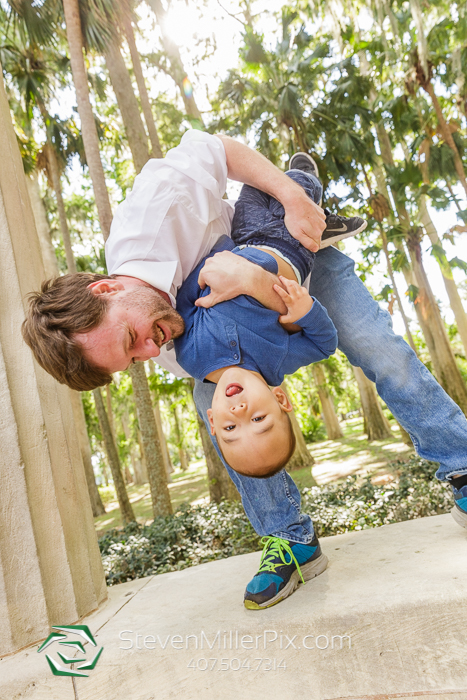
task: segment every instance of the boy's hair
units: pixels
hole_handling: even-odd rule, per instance
[[[85,359],[82,346],[71,337],[76,333],[86,333],[97,327],[103,320],[108,308],[108,297],[104,295],[94,295],[88,287],[91,283],[106,279],[115,279],[115,275],[109,275],[89,273],[74,273],[47,280],[41,284],[41,292],[34,292],[28,295],[29,306],[26,317],[22,325],[22,337],[31,349],[38,363],[58,381],[77,391],[91,390],[111,382],[113,377],[106,371],[92,364]]]
[[[284,418],[287,422],[287,428],[289,443],[286,456],[271,464],[268,470],[262,474],[255,474],[231,467],[236,472],[252,478],[264,479],[272,477],[284,468],[292,457],[296,447],[296,439],[289,414],[284,412]],[[218,445],[225,462],[228,463],[218,441]]]

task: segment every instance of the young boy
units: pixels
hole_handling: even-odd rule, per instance
[[[293,408],[281,386],[285,374],[291,374],[300,367],[327,358],[337,348],[337,332],[325,309],[301,286],[311,271],[315,255],[290,236],[284,224],[284,209],[277,200],[249,186],[244,186],[236,206],[232,227],[232,240],[224,236],[211,254],[227,249],[277,274],[285,289],[275,284],[275,289],[284,302],[288,312],[283,316],[263,306],[250,297],[240,296],[207,309],[194,305],[197,299],[209,293],[209,288],[201,291],[197,279],[206,259],[202,260],[180,288],[177,298],[177,310],[185,320],[185,333],[175,341],[177,361],[192,377],[213,382],[217,385],[209,415],[211,430],[226,461],[235,470],[248,476],[269,477],[284,467],[292,455],[295,447],[293,432],[288,414]],[[315,174],[294,169],[286,174],[300,184],[314,201],[320,201],[322,188]],[[365,222],[357,217],[352,220],[346,219],[347,235],[354,235],[365,227]]]

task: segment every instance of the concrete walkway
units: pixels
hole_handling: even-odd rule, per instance
[[[467,532],[455,524],[449,514],[323,539],[321,543],[330,561],[328,571],[299,589],[291,598],[266,611],[247,611],[242,604],[244,586],[257,569],[259,554],[248,554],[176,572],[126,583],[109,589],[109,599],[100,610],[84,619],[104,652],[88,678],[76,678],[74,691],[71,679],[53,676],[42,653],[32,647],[0,661],[0,700],[32,699],[37,700],[134,700],[259,700],[265,698],[313,700],[411,698],[422,700],[467,700]],[[47,651],[56,658],[56,644]],[[95,653],[87,644],[88,660]]]

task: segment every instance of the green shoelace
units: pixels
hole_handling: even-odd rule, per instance
[[[277,556],[286,565],[290,565],[293,561],[295,564],[303,583],[305,583],[299,564],[287,541],[282,538],[271,536],[261,538],[261,542],[264,546],[260,562],[260,566],[257,573],[266,572],[266,571],[275,573],[277,566],[278,568],[281,564],[273,561]],[[285,555],[288,554],[290,558],[289,562],[286,560]]]

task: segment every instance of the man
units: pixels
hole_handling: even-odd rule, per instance
[[[280,201],[286,210],[285,222],[289,232],[309,249],[317,252],[326,217],[301,189],[261,155],[234,140],[190,130],[164,160],[150,160],[136,180],[132,192],[117,209],[105,252],[111,276],[64,276],[32,298],[30,312],[24,327],[24,336],[41,365],[60,381],[76,389],[89,389],[109,381],[112,372],[126,369],[130,363],[155,358],[165,368],[181,377],[170,343],[183,329],[173,308],[178,287],[223,234],[229,234],[233,209],[223,198],[227,176],[258,188]],[[453,514],[458,523],[467,528],[467,423],[463,415],[401,337],[394,335],[389,314],[381,310],[354,272],[353,261],[331,246],[317,254],[309,292],[325,306],[338,331],[340,349],[375,382],[380,396],[410,435],[420,456],[441,463],[435,476],[451,482],[455,499]],[[254,529],[261,535],[269,536],[258,572],[246,588],[245,606],[256,609],[273,605],[294,591],[299,581],[313,577],[323,570],[323,561],[310,517],[300,512],[300,493],[286,471],[261,481],[230,472]],[[209,259],[200,275],[200,285],[208,285],[212,293],[197,302],[205,307],[244,293],[254,297],[264,305],[284,314],[285,308],[273,287],[276,276],[226,251]],[[197,383],[194,396],[206,425],[214,386]],[[232,363],[240,361],[239,348],[232,346]]]

